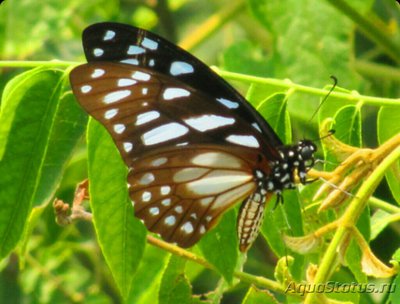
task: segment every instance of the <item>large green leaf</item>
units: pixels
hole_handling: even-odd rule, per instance
[[[89,124],[88,131],[89,185],[90,189],[91,205],[93,212],[94,223],[100,245],[103,253],[123,297],[127,299],[135,272],[141,260],[145,245],[145,241],[146,231],[143,225],[134,215],[132,204],[128,196],[128,191],[126,185],[126,179],[127,169],[123,162],[117,149],[110,136],[104,128],[96,121],[91,119]]]
[[[242,304],[257,304],[261,303],[266,304],[274,304],[278,303],[273,294],[266,290],[260,290],[252,286],[248,289],[248,290]]]
[[[3,92],[2,106],[0,116],[0,203],[2,211],[0,217],[0,257],[6,256],[19,240],[32,206],[41,204],[51,198],[59,181],[66,163],[77,141],[82,134],[86,117],[74,104],[69,93],[60,98],[63,87],[64,75],[63,71],[51,69],[38,68],[22,74],[10,81]]]
[[[146,246],[144,254],[141,263],[135,274],[132,284],[132,287],[127,303],[138,303],[147,304],[150,300],[152,303],[156,303],[155,295],[157,291],[160,284],[163,273],[163,269],[165,268],[168,261],[169,256],[167,252],[157,247],[151,246]]]
[[[400,106],[395,106],[391,107],[387,106],[381,108],[378,115],[378,121],[377,125],[378,129],[378,140],[381,145],[394,136],[400,133]],[[387,171],[385,176],[393,196],[399,205],[400,203],[400,185],[399,181],[400,171],[400,161],[398,161]]]
[[[234,210],[229,210],[222,218],[218,225],[206,234],[201,240],[198,245],[202,252],[204,257],[222,274],[226,281],[230,283],[232,282],[233,274],[238,258],[238,244],[236,232],[236,216]]]
[[[292,139],[291,124],[289,115],[287,109],[287,105],[286,94],[282,93],[276,93],[270,96],[269,96],[258,105],[257,109],[279,136],[283,143],[291,143]]]
[[[159,292],[159,296],[158,300],[159,304],[188,304],[192,303],[191,291],[191,287],[189,282],[184,273],[185,271],[186,260],[180,257],[175,256],[171,256],[168,265],[165,270],[163,276]]]
[[[339,12],[325,1],[308,0],[304,1],[288,0],[279,1],[259,0],[248,0],[249,7],[258,20],[272,34],[272,60],[274,65],[273,76],[279,78],[288,78],[297,83],[316,87],[320,87],[328,83],[330,75],[335,75],[342,86],[358,90],[360,81],[359,75],[354,71],[352,64],[354,48],[350,42],[354,34],[354,29],[348,17]],[[317,106],[318,98],[297,94],[293,94],[290,98],[289,107],[294,116],[307,121]],[[351,4],[359,11],[365,11],[372,5],[373,1],[357,1]]]
[[[361,132],[361,116],[360,107],[353,105],[348,105],[338,110],[334,118],[335,123],[334,128],[336,132],[335,134],[337,138],[341,141],[345,143],[356,147],[360,147],[362,143]]]
[[[353,50],[349,41],[354,30],[349,19],[332,7],[325,1],[303,1],[289,0],[279,1],[257,0],[248,0],[251,10],[260,22],[278,38],[273,43],[277,70],[275,76],[280,77],[288,77],[298,82],[318,87],[324,84],[329,75],[336,75],[346,87],[356,87],[358,82],[354,72],[350,73],[349,66]],[[354,1],[353,6],[359,11],[364,11],[370,7],[373,1]],[[322,77],[314,77],[319,74]]]

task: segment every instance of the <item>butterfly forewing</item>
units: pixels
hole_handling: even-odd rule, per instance
[[[121,153],[128,165],[132,159],[161,148],[178,145],[209,144],[228,146],[239,146],[260,151],[268,144],[259,130],[223,104],[212,99],[207,95],[190,87],[176,79],[141,67],[133,67],[125,64],[101,62],[82,65],[73,70],[70,77],[73,84],[74,93],[81,105],[107,128],[116,142]]]
[[[114,61],[142,67],[179,80],[196,90],[208,95],[213,100],[218,99],[226,105],[231,111],[259,129],[265,139],[270,144],[262,146],[263,151],[271,160],[279,157],[273,147],[281,146],[282,142],[273,130],[253,107],[230,85],[207,66],[191,54],[159,36],[145,30],[122,24],[109,22],[91,25],[83,32],[83,43],[86,57],[89,62]]]

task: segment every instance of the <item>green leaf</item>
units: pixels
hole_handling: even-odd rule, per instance
[[[377,128],[379,144],[383,144],[392,137],[400,133],[400,108],[397,106],[390,107],[386,106],[387,107],[381,107],[378,114]],[[386,172],[385,176],[393,196],[399,205],[400,203],[400,185],[399,181],[400,171],[400,161],[398,161]]]
[[[345,256],[345,260],[348,267],[353,274],[355,278],[358,283],[366,283],[367,281],[367,276],[363,273],[361,265],[362,254],[360,249],[356,242],[352,240],[350,244],[346,250]]]
[[[397,216],[395,217],[391,214],[383,210],[378,210],[372,215],[371,222],[371,235],[370,240],[374,240],[392,221],[397,218]]]
[[[95,228],[102,251],[123,297],[127,299],[135,272],[141,260],[145,245],[146,239],[146,231],[143,225],[138,219],[134,217],[134,211],[130,200],[128,196],[128,191],[126,185],[126,179],[127,169],[123,162],[117,149],[110,136],[104,128],[96,121],[91,118],[88,129],[88,150],[89,172],[89,184],[91,203]]]
[[[191,286],[189,282],[184,273],[185,269],[186,262],[183,258],[175,256],[171,256],[167,267],[164,272],[159,292],[159,296],[158,298],[159,304],[189,304],[192,302],[191,291]]]
[[[276,198],[272,197],[270,201],[266,202],[267,206],[265,212],[265,218],[261,230],[262,234],[266,239],[271,248],[278,257],[281,257],[287,254],[286,246],[283,241],[283,234],[289,234],[295,236],[299,236],[303,234],[301,210],[298,198],[296,191],[285,191],[283,194],[283,199],[284,203],[276,206]]]
[[[78,139],[82,133],[82,114],[72,110],[62,119],[66,105],[71,99],[60,99],[64,77],[63,71],[51,69],[38,68],[22,74],[10,81],[4,90],[0,118],[0,205],[1,210],[0,221],[0,257],[6,256],[14,247],[20,238],[29,214],[33,205],[39,205],[52,196],[59,180],[65,165]]]
[[[279,136],[282,142],[287,143],[292,143],[291,128],[291,124],[289,115],[287,111],[287,105],[286,94],[282,93],[276,93],[263,100],[257,107],[257,109],[260,113]]]
[[[342,107],[336,114],[334,118],[335,122],[334,128],[336,132],[335,134],[339,140],[345,143],[356,147],[360,147],[362,142],[361,135],[361,116],[360,107],[353,105],[347,105],[349,106]]]
[[[132,287],[127,303],[140,303],[147,304],[151,300],[153,304],[155,300],[154,295],[157,291],[161,281],[162,275],[162,271],[165,267],[168,261],[169,256],[167,252],[163,250],[153,246],[146,246],[144,254],[140,265],[136,272],[132,283]]]
[[[238,258],[238,243],[236,231],[236,216],[234,210],[230,210],[224,214],[220,222],[202,238],[198,245],[207,261],[211,263],[222,275],[228,283],[231,283],[233,278],[233,274]]]
[[[46,152],[37,192],[34,201],[36,205],[41,204],[45,202],[54,196],[56,188],[59,183],[68,164],[68,160],[72,157],[72,153],[82,136],[86,128],[87,122],[87,114],[80,108],[71,92],[67,92],[61,96],[51,132],[48,140],[49,142]]]
[[[275,36],[280,38],[271,41],[277,68],[275,76],[279,78],[288,77],[297,82],[318,87],[324,84],[330,75],[336,75],[344,86],[356,88],[359,81],[354,71],[349,69],[351,55],[353,51],[352,46],[349,42],[354,30],[348,17],[341,13],[324,1],[301,1],[291,0],[279,1],[257,0],[248,0],[251,10],[261,24]],[[364,11],[371,6],[373,1],[357,1],[354,5],[358,11]],[[322,77],[314,77],[319,74]],[[331,21],[328,25],[327,20]]]
[[[224,52],[223,57],[223,62],[222,67],[223,69],[239,73],[255,76],[265,77],[272,69],[272,67],[268,60],[266,60],[266,54],[263,54],[263,50],[261,47],[254,44],[249,41],[239,41],[231,46]]]
[[[272,293],[271,293],[267,290],[260,290],[252,286],[248,289],[248,290],[242,303],[245,304],[257,304],[261,303],[266,304],[270,304],[268,303],[274,304],[278,303],[277,299],[275,299],[275,298]]]
[[[283,235],[298,236],[303,236],[303,223],[298,192],[294,190],[292,191],[285,191],[283,194],[283,203],[275,207],[276,203],[276,198],[274,197],[268,202],[266,202],[267,206],[265,212],[265,217],[260,230],[261,234],[266,240],[268,244],[277,257],[282,257],[289,254],[294,257],[294,261],[290,268],[293,276],[298,279],[301,278],[304,265],[304,257],[301,255],[294,252],[289,253],[286,245],[283,240]]]
[[[335,131],[335,136],[341,141],[352,146],[361,147],[362,143],[361,133],[361,116],[360,107],[353,105],[349,105],[339,108],[334,116],[334,124],[332,127]],[[336,166],[337,160],[335,156],[335,151],[332,151],[333,150],[328,148],[324,150],[326,163],[325,166],[326,170],[333,170]]]
[[[400,289],[397,287],[400,286],[400,274],[398,274],[394,279],[391,284],[389,292],[390,294],[389,298],[388,303],[399,303],[400,301]]]

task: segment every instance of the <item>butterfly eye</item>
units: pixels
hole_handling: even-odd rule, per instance
[[[223,213],[237,203],[243,201],[238,223],[238,233],[241,251],[247,250],[256,237],[263,218],[264,206],[267,196],[275,192],[280,194],[283,189],[292,187],[296,170],[292,160],[289,166],[288,159],[307,160],[309,165],[295,167],[308,169],[313,163],[314,146],[300,144],[287,150],[271,127],[237,91],[200,61],[179,47],[154,34],[144,30],[117,23],[99,23],[88,27],[83,34],[83,45],[88,63],[77,67],[70,74],[72,89],[82,107],[108,130],[129,170],[128,180],[130,196],[134,204],[135,216],[141,219],[149,230],[157,233],[165,240],[186,248],[192,246],[210,229],[216,224]],[[297,174],[305,175],[306,171]]]

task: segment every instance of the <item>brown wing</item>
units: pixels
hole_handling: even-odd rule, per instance
[[[192,146],[165,150],[160,153],[151,154],[132,163],[133,167],[129,174],[128,180],[130,195],[135,207],[135,215],[142,220],[150,231],[160,234],[165,241],[177,243],[180,247],[189,247],[196,243],[204,234],[218,222],[220,215],[235,204],[251,194],[256,186],[250,162],[238,155],[239,151],[229,151],[216,147],[196,147]],[[244,154],[250,159],[254,159],[254,155]]]

